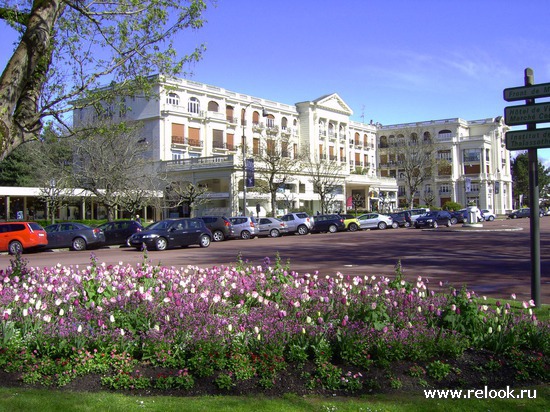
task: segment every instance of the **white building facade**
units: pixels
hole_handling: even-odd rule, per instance
[[[335,191],[329,211],[357,208],[364,210],[381,209],[390,211],[400,207],[398,169],[394,172],[382,161],[384,154],[380,142],[399,132],[401,125],[383,126],[352,121],[353,112],[337,93],[291,105],[256,97],[193,81],[181,79],[162,79],[158,76],[157,99],[136,98],[125,100],[129,110],[113,114],[113,120],[139,120],[143,125],[143,138],[147,142],[150,157],[159,162],[159,169],[174,181],[186,181],[209,188],[208,202],[193,211],[193,215],[222,214],[227,216],[241,214],[245,197],[247,214],[279,215],[289,211],[302,210],[313,213],[321,209],[318,194],[314,192],[311,176],[302,168],[280,187],[277,195],[276,210],[272,210],[269,194],[253,190],[242,190],[245,178],[244,158],[254,157],[267,143],[276,144],[282,156],[297,160],[306,152],[313,162],[321,159],[338,164],[343,184]],[[435,177],[431,187],[439,193],[439,204],[448,199],[463,203],[473,199],[480,207],[493,209],[500,214],[512,208],[509,154],[504,147],[504,126],[501,120],[468,121],[454,119],[447,121],[415,124],[448,143],[452,165],[452,175]],[[74,111],[73,120],[76,126],[91,119],[93,108]],[[464,190],[466,180],[470,191]]]
[[[433,171],[433,177],[425,182],[415,195],[415,203],[421,205],[430,204],[437,207],[443,207],[447,201],[457,202],[464,206],[474,204],[481,208],[494,210],[498,214],[503,214],[512,209],[512,180],[510,166],[510,154],[505,145],[505,133],[508,129],[501,117],[469,121],[458,118],[378,127],[377,131],[379,144],[379,173],[383,176],[389,176],[397,178],[399,205],[405,206],[405,185],[399,169],[399,160],[391,157],[392,147],[397,144],[400,138],[408,142],[412,135],[433,141],[437,158],[446,165]]]

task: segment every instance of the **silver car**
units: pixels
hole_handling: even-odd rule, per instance
[[[230,217],[229,220],[233,226],[234,236],[238,238],[245,239],[249,239],[257,237],[259,234],[259,230],[258,223],[255,217],[251,216],[237,216],[233,217]]]
[[[393,227],[393,219],[389,216],[377,213],[368,213],[362,215],[358,217],[360,224],[361,229],[373,229],[377,228],[381,230],[385,229],[389,227]]]
[[[288,233],[288,228],[287,223],[277,218],[271,217],[264,217],[259,219],[259,236],[279,237],[283,234]]]
[[[289,213],[281,217],[281,220],[287,224],[289,234],[290,233],[297,233],[301,235],[304,235],[310,232],[313,226],[313,218],[304,212],[298,212],[294,213]]]

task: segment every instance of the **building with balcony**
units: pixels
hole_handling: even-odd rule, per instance
[[[337,174],[342,183],[334,192],[329,210],[345,210],[356,206],[360,209],[390,211],[399,207],[403,188],[399,178],[399,166],[384,151],[384,147],[411,125],[381,126],[377,124],[352,121],[353,110],[335,93],[292,105],[260,98],[189,80],[156,76],[156,98],[126,98],[124,111],[106,110],[112,121],[140,121],[149,156],[159,162],[159,170],[173,181],[185,181],[208,188],[208,202],[193,212],[198,215],[211,214],[235,215],[242,213],[245,199],[247,214],[256,213],[259,206],[261,215],[273,213],[277,215],[293,210],[303,210],[314,213],[320,209],[319,195],[314,191],[312,178],[305,168],[299,169],[281,185],[277,193],[276,210],[272,210],[269,194],[251,188],[245,189],[245,159],[257,157],[263,150],[278,150],[281,155],[298,163],[306,155],[311,163],[323,161],[337,166]],[[460,118],[445,121],[418,123],[414,125],[447,145],[437,154],[450,160],[451,170],[437,176],[422,189],[435,192],[438,206],[449,200],[461,202],[474,201],[481,207],[493,208],[500,213],[511,208],[511,184],[508,152],[504,147],[504,127],[501,120],[464,121]],[[91,108],[74,110],[73,119],[76,126],[92,121],[97,113]],[[417,203],[424,204],[422,196],[418,194]]]
[[[414,195],[415,204],[441,207],[450,200],[465,205],[474,204],[481,208],[493,209],[497,213],[502,214],[512,209],[512,183],[509,152],[505,146],[505,132],[509,129],[504,124],[502,117],[469,121],[458,118],[378,127],[377,133],[379,144],[379,172],[381,176],[397,178],[399,206],[405,206],[406,186],[400,160],[392,148],[401,145],[409,145],[417,139],[428,140],[433,143],[432,148],[437,161],[431,176]]]
[[[323,159],[338,166],[338,176],[342,177],[342,185],[334,192],[330,210],[343,210],[353,205],[369,209],[377,206],[378,193],[382,190],[396,206],[397,188],[395,179],[381,178],[376,170],[377,159],[376,129],[374,125],[350,121],[352,111],[336,93],[292,105],[268,100],[193,81],[173,78],[164,80],[158,77],[155,100],[136,97],[125,101],[128,110],[118,113],[114,110],[104,110],[112,115],[111,120],[140,121],[143,125],[143,138],[148,146],[148,154],[159,162],[161,172],[169,175],[172,181],[188,181],[194,184],[209,187],[208,203],[195,212],[199,214],[215,214],[235,215],[243,212],[244,159],[260,155],[260,151],[276,147],[282,156],[298,161],[306,154],[313,162]],[[311,176],[301,168],[281,186],[277,195],[277,210],[271,211],[270,195],[250,188],[246,191],[247,213],[256,213],[258,203],[262,215],[270,213],[280,214],[292,210],[306,210],[312,213],[320,209],[319,196],[314,191]],[[74,110],[73,119],[76,126],[92,121],[96,115],[92,108]]]

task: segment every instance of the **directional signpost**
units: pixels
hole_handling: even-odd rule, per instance
[[[537,149],[550,147],[550,128],[536,129],[537,123],[550,123],[550,103],[535,103],[535,98],[550,97],[550,83],[534,85],[534,74],[532,69],[526,68],[524,79],[525,86],[504,89],[503,94],[504,100],[509,101],[525,100],[526,105],[505,107],[505,122],[508,126],[527,125],[527,130],[506,132],[506,149],[511,150],[528,150],[529,166],[529,200],[531,209],[530,224],[531,268],[531,296],[538,308],[541,304],[540,289],[541,276],[540,271],[540,236],[538,167]]]

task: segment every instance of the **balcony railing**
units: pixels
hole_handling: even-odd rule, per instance
[[[203,169],[212,168],[229,167],[234,165],[235,159],[233,155],[226,155],[222,156],[200,157],[193,158],[181,159],[167,161],[161,162],[161,163],[165,170],[187,170],[199,168]]]

